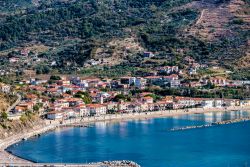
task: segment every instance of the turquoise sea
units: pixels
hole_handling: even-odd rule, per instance
[[[80,163],[93,162],[109,160],[131,160],[136,162],[143,167],[245,167],[250,166],[250,121],[227,125],[223,125],[206,128],[183,130],[185,131],[168,131],[172,128],[194,125],[201,125],[223,120],[228,120],[250,116],[250,112],[238,111],[211,113],[201,114],[195,114],[164,118],[158,118],[142,120],[133,120],[118,122],[100,122],[92,124],[87,128],[82,127],[58,129],[54,131],[46,133],[39,137],[20,142],[7,148],[7,150],[20,157],[37,162]]]

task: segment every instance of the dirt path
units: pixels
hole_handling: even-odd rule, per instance
[[[207,3],[205,6],[205,2],[197,1],[195,5],[193,3],[193,8],[195,8],[200,7],[197,9],[202,11],[199,18],[194,25],[193,25],[188,29],[187,33],[196,36],[209,40],[209,41],[214,40],[221,37],[226,36],[228,37],[233,35],[233,32],[227,27],[231,19],[232,21],[233,15],[229,9],[229,3],[216,4],[215,2],[211,1],[206,2]]]
[[[16,93],[18,94],[16,94],[18,98],[17,99],[14,104],[13,104],[7,109],[7,113],[8,113],[13,109],[20,103],[22,98],[20,94]]]

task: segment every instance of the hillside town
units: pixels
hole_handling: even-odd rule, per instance
[[[32,78],[20,81],[18,86],[15,87],[16,90],[22,97],[21,101],[10,111],[9,115],[16,119],[26,112],[36,112],[45,118],[53,120],[58,119],[67,119],[79,117],[84,117],[99,116],[107,114],[122,113],[134,113],[160,111],[182,109],[195,108],[201,108],[205,109],[214,108],[224,108],[238,106],[250,106],[250,99],[244,99],[208,98],[202,98],[178,96],[170,95],[157,97],[154,93],[145,91],[145,88],[152,86],[166,86],[172,88],[192,87],[196,86],[199,87],[211,84],[217,87],[237,86],[249,83],[239,83],[221,78],[202,79],[196,83],[182,83],[181,77],[183,72],[176,66],[163,66],[165,67],[156,68],[156,74],[151,76],[133,77],[130,76],[113,79],[108,78],[104,79],[93,77],[75,77],[51,76],[48,80],[44,80]],[[11,86],[1,83],[0,88],[2,92],[9,93],[11,92]]]
[[[97,116],[108,114],[121,113],[134,113],[182,109],[189,108],[225,108],[235,106],[245,106],[250,105],[250,100],[241,95],[236,98],[226,98],[220,89],[249,89],[250,80],[235,80],[225,77],[232,72],[220,70],[220,67],[200,63],[188,55],[182,61],[182,66],[176,65],[170,65],[166,63],[160,64],[151,63],[155,58],[160,56],[155,53],[145,51],[141,53],[141,57],[144,62],[143,67],[141,62],[135,62],[134,66],[142,66],[132,74],[123,75],[119,77],[110,77],[84,76],[75,74],[65,75],[48,75],[43,79],[35,76],[45,72],[50,72],[47,68],[33,70],[32,68],[22,68],[28,66],[32,67],[42,62],[47,64],[51,67],[56,66],[58,62],[38,57],[36,53],[31,51],[27,47],[14,52],[9,58],[3,60],[9,62],[9,68],[4,68],[0,71],[0,75],[4,77],[10,76],[14,74],[17,76],[15,83],[9,84],[0,83],[0,91],[4,93],[18,94],[21,98],[16,104],[8,109],[9,116],[16,119],[26,112],[38,112],[43,118],[52,119],[56,119]],[[91,59],[85,63],[85,68],[103,67],[102,61]],[[180,92],[186,91],[186,93],[180,93],[182,95],[177,95],[170,92],[167,94],[158,94],[150,90],[155,90],[162,89],[177,90]],[[216,88],[221,95],[219,97],[209,97],[203,95],[209,93],[212,88]],[[191,96],[191,88],[204,93],[199,96]],[[160,58],[162,61],[166,58]],[[25,77],[18,77],[19,76],[27,76]]]
[[[0,166],[30,166],[110,167],[215,166],[248,166],[250,162],[250,50],[250,0],[0,0]]]

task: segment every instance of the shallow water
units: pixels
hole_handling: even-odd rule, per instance
[[[231,112],[212,113],[200,114],[195,114],[164,118],[158,118],[143,120],[135,120],[112,123],[104,122],[93,123],[93,127],[87,128],[68,128],[58,129],[55,131],[47,133],[38,138],[33,138],[19,143],[8,148],[14,154],[27,159],[39,162],[54,162],[81,163],[102,161],[109,160],[132,160],[144,167],[187,167],[200,166],[204,167],[243,166],[250,166],[250,121],[226,125],[205,128],[171,132],[169,129],[186,126],[207,124],[213,122],[250,116],[250,112],[236,111]]]

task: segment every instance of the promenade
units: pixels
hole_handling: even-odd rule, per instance
[[[39,166],[39,164],[35,164],[26,160],[24,160],[8,153],[5,150],[7,147],[20,141],[23,139],[25,139],[53,130],[57,128],[69,126],[83,126],[88,124],[89,123],[101,121],[118,121],[136,119],[144,119],[160,117],[165,117],[182,115],[187,114],[202,113],[215,112],[228,111],[239,110],[250,111],[250,106],[246,107],[229,107],[225,109],[226,108],[209,108],[205,109],[201,108],[193,108],[187,109],[171,110],[157,111],[151,112],[135,113],[119,114],[105,115],[93,117],[88,117],[80,118],[65,120],[62,122],[55,120],[56,121],[45,120],[46,126],[40,127],[36,129],[34,129],[30,132],[29,133],[13,135],[13,136],[0,140],[0,166],[7,166],[1,164],[15,164],[19,166],[18,164],[27,164],[24,166],[30,166],[30,165],[34,166]],[[93,165],[100,166],[100,164],[91,164],[92,166],[87,165],[89,164],[83,164],[82,166],[92,167]],[[72,166],[73,164],[69,165]]]
[[[207,109],[201,108],[192,108],[186,109],[170,110],[156,111],[148,112],[134,113],[114,114],[105,115],[92,117],[76,118],[77,119],[64,120],[62,125],[60,126],[71,126],[82,125],[93,122],[104,121],[118,121],[134,119],[144,119],[162,117],[166,117],[182,115],[186,114],[203,113],[213,112],[230,111],[239,110],[250,111],[250,106],[245,107],[241,107],[240,106],[236,107],[227,107],[226,109],[224,108],[205,108]]]

